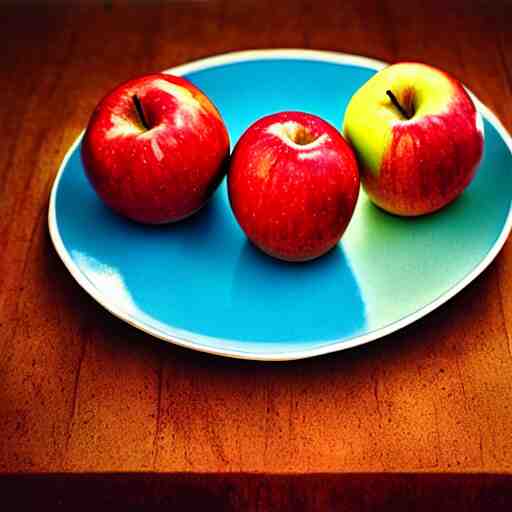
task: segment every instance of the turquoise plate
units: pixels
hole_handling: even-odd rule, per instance
[[[306,264],[288,264],[266,257],[248,243],[233,217],[228,203],[225,181],[207,206],[192,218],[173,225],[150,227],[134,224],[110,212],[98,199],[85,178],[79,154],[80,136],[67,152],[52,189],[49,213],[50,234],[57,251],[71,274],[88,293],[113,314],[153,336],[183,346],[219,355],[258,360],[293,360],[341,350],[375,340],[419,319],[459,292],[488,266],[505,242],[511,228],[512,162],[510,136],[492,113],[475,99],[484,120],[486,141],[484,157],[474,182],[457,201],[437,214],[415,219],[398,218],[377,210],[362,192],[352,221],[339,246],[324,257]],[[234,144],[245,128],[261,116],[281,110],[299,110],[314,113],[340,128],[347,102],[353,93],[385,64],[360,57],[324,52],[297,50],[274,50],[236,53],[206,59],[169,70],[185,76],[205,91],[221,110]]]

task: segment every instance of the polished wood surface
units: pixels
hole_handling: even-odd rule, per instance
[[[269,364],[223,359],[185,350],[151,338],[109,315],[75,283],[52,248],[47,229],[48,195],[61,159],[86,122],[97,101],[110,87],[130,77],[219,53],[252,48],[303,47],[361,54],[388,61],[422,60],[446,69],[464,81],[512,130],[512,9],[509,2],[327,1],[178,1],[141,7],[115,1],[83,6],[3,6],[0,21],[3,36],[0,111],[0,244],[0,473],[149,471],[193,473],[264,472],[268,474],[370,472],[475,472],[512,474],[512,242],[508,241],[490,268],[450,302],[413,325],[380,341],[352,350],[300,362]]]

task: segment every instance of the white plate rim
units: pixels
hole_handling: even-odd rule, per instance
[[[83,130],[71,145],[63,158],[51,189],[48,214],[48,223],[50,236],[57,253],[72,276],[86,292],[110,313],[138,329],[159,339],[187,348],[211,354],[239,359],[263,361],[289,361],[308,358],[348,349],[380,339],[413,323],[444,304],[468,285],[486,269],[495,258],[505,243],[512,228],[512,199],[501,233],[487,254],[474,269],[456,284],[433,301],[425,305],[416,311],[388,325],[366,333],[349,338],[334,340],[309,349],[291,350],[262,353],[228,349],[212,346],[211,343],[223,342],[222,338],[203,336],[187,331],[185,339],[182,331],[166,328],[166,332],[145,324],[126,311],[119,305],[107,300],[80,270],[67,251],[58,229],[56,210],[56,198],[60,180],[69,159],[82,139],[84,132]],[[385,62],[358,55],[326,51],[303,49],[263,49],[232,52],[201,59],[165,70],[164,72],[181,75],[223,65],[257,60],[280,59],[319,61],[324,62],[358,66],[378,70],[386,66]],[[477,98],[470,90],[466,88],[471,96],[478,110],[494,126],[512,154],[512,138],[494,113]],[[239,343],[256,344],[252,340]]]

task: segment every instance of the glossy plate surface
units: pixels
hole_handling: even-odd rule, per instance
[[[224,181],[209,205],[190,219],[174,225],[151,227],[131,223],[110,212],[98,199],[84,176],[79,153],[80,136],[70,149],[55,180],[50,200],[49,225],[54,246],[71,274],[87,292],[112,313],[136,327],[159,338],[197,350],[245,359],[284,360],[303,358],[356,346],[379,338],[413,322],[447,301],[480,274],[491,262],[507,238],[511,225],[512,161],[510,136],[491,112],[475,99],[484,119],[486,143],[483,161],[473,183],[457,201],[437,214],[415,219],[397,218],[379,210],[361,193],[354,217],[339,246],[328,255],[308,264],[286,264],[262,255],[246,241],[230,210]],[[237,53],[214,57],[175,68],[169,72],[186,76],[206,93],[220,109],[234,145],[244,129],[261,116],[281,110],[299,110],[317,114],[339,128],[349,98],[383,63],[355,56],[302,50],[275,50]]]

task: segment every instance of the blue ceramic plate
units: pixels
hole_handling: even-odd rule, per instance
[[[224,182],[207,207],[189,219],[173,225],[154,227],[138,225],[114,214],[101,203],[85,178],[79,154],[80,136],[69,150],[55,180],[50,200],[49,225],[54,246],[71,274],[87,292],[114,315],[158,338],[201,351],[246,359],[273,360],[298,359],[340,350],[375,340],[419,319],[459,292],[488,266],[505,242],[511,228],[512,167],[511,140],[505,129],[491,112],[475,99],[484,120],[486,140],[484,159],[473,183],[457,201],[437,214],[415,219],[398,218],[379,211],[361,192],[354,217],[339,246],[327,255],[307,264],[286,264],[263,255],[248,243],[231,213]],[[219,108],[228,127],[233,145],[249,124],[264,115],[283,110],[299,110],[314,113],[340,128],[347,103],[352,94],[384,64],[361,57],[295,49],[235,53],[203,60],[169,70],[175,74],[184,75],[202,89]]]

